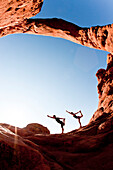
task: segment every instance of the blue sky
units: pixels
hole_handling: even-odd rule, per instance
[[[26,34],[15,34],[13,35],[9,35],[0,39],[0,81],[1,79],[0,88],[0,105],[1,123],[6,123],[20,127],[25,127],[29,123],[38,123],[47,127],[53,133],[60,133],[61,131],[60,125],[54,120],[47,117],[47,114],[51,115],[55,114],[60,117],[66,117],[65,133],[79,127],[78,121],[64,111],[67,110],[77,112],[78,110],[82,110],[84,117],[81,119],[82,125],[86,125],[98,107],[97,80],[95,76],[96,73],[99,68],[106,68],[106,57],[108,52],[91,49],[71,42],[63,39],[50,37],[30,35]],[[113,4],[112,0],[94,0],[87,0],[85,1],[81,0],[77,1],[73,0],[72,1],[66,0],[45,0],[41,12],[35,17],[40,18],[53,18],[51,17],[61,18],[74,23],[80,26],[85,27],[108,24],[112,23],[113,10],[112,9]]]

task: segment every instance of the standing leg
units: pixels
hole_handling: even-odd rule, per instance
[[[62,135],[64,132],[64,128],[62,126]]]
[[[78,116],[78,121],[80,125],[80,129],[82,126],[80,120],[80,118],[84,117],[83,116],[82,112],[80,111],[82,110],[79,111],[81,114],[81,116]]]
[[[80,125],[80,129],[82,126],[80,120],[80,118],[78,118],[78,121]]]
[[[64,117],[62,124],[61,122],[62,134],[64,133],[64,128],[63,127],[65,124],[65,119]]]

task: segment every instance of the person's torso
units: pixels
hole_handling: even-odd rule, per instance
[[[77,118],[79,117],[75,115],[72,117]]]
[[[58,118],[56,117],[55,119],[57,122],[61,124],[63,122]]]

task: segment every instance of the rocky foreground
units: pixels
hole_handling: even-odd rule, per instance
[[[31,124],[26,127],[22,129],[13,127],[6,124],[1,124],[0,127],[0,169],[5,170],[21,170],[36,170],[34,169],[41,170],[85,170],[89,169],[90,170],[96,170],[94,169],[102,170],[113,169],[113,131],[112,129],[107,132],[101,134],[97,133],[98,125],[100,124],[99,120],[94,123],[92,123],[79,129],[69,133],[61,135],[62,134],[53,135],[49,134],[49,131],[44,127],[37,124]]]

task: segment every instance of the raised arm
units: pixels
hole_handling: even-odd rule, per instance
[[[67,113],[72,113],[70,112],[66,110]]]
[[[53,118],[55,117],[51,116],[47,115],[47,117]]]
[[[72,115],[74,115],[74,113],[72,112],[70,112],[66,110],[66,112]]]

